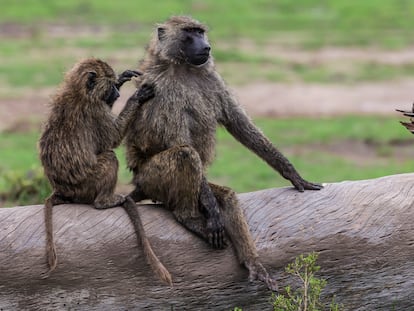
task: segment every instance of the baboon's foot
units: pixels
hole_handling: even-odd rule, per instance
[[[200,237],[212,246],[212,247],[222,249],[228,245],[224,239],[224,232],[218,231],[214,238],[211,233],[206,227],[206,222],[203,217],[185,218],[178,214],[173,212],[178,222],[190,231]],[[212,244],[218,245],[221,240],[220,247],[216,247]]]
[[[94,207],[97,209],[106,209],[116,207],[121,205],[126,201],[126,197],[123,197],[125,196],[115,194],[112,197],[105,199],[96,200],[94,203]]]
[[[278,290],[278,285],[276,280],[271,277],[270,277],[268,273],[264,267],[257,259],[253,259],[245,262],[245,266],[249,271],[249,281],[252,282],[255,280],[259,280],[265,283],[268,288],[273,291],[277,292]]]
[[[214,248],[218,249],[222,249],[226,246],[225,240],[224,225],[218,202],[206,179],[204,177],[200,187],[199,202],[200,210],[204,215],[206,219],[206,239],[209,244]]]
[[[127,196],[131,197],[134,202],[138,202],[147,199],[149,199],[149,197],[144,193],[139,185],[136,185],[135,189]]]
[[[216,249],[224,249],[227,245],[225,239],[225,235],[224,226],[220,218],[218,217],[211,217],[207,219],[206,226],[206,235],[207,235],[206,239],[209,245]]]

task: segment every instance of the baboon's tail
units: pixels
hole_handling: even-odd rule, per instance
[[[123,206],[129,217],[134,227],[138,242],[142,246],[147,262],[152,268],[156,275],[162,280],[172,286],[172,278],[169,272],[161,262],[153,251],[150,242],[146,236],[142,222],[134,201],[128,196]]]
[[[410,117],[410,121],[412,122],[404,122],[400,121],[400,123],[404,126],[412,133],[414,133],[414,105],[413,103],[412,111],[406,111],[397,109],[397,111],[403,113],[404,116],[406,116]]]
[[[46,278],[49,277],[50,273],[56,268],[57,264],[57,255],[54,242],[53,227],[53,218],[54,194],[46,199],[45,203],[44,212],[44,216],[46,235],[46,256],[49,268],[48,272],[42,275],[42,278]]]

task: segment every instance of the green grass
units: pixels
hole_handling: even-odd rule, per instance
[[[177,0],[158,2],[145,1],[73,0],[64,1],[4,0],[0,14],[0,24],[5,26],[0,34],[0,81],[6,90],[11,89],[21,93],[22,88],[53,87],[61,81],[62,73],[80,58],[95,56],[105,58],[117,69],[134,67],[142,56],[154,25],[174,14],[190,14],[211,26],[210,38],[213,44],[213,52],[225,79],[232,83],[245,83],[252,80],[322,82],[348,83],[371,80],[375,81],[404,77],[414,77],[414,63],[398,65],[367,63],[350,64],[345,72],[335,64],[300,64],[279,59],[276,55],[264,55],[259,48],[255,51],[246,50],[240,44],[240,39],[247,39],[259,46],[270,43],[280,47],[311,48],[320,48],[324,46],[374,46],[384,49],[400,49],[414,44],[414,2],[402,0],[376,0],[354,1],[343,0],[323,1],[257,0],[253,1]],[[9,95],[10,91],[1,90],[0,96]],[[243,75],[235,74],[238,68],[243,68]]]
[[[3,0],[0,20],[7,22],[16,22],[24,24],[35,29],[37,24],[54,23],[113,25],[115,26],[130,25],[147,30],[156,22],[162,21],[172,14],[190,14],[201,20],[209,23],[217,36],[222,38],[251,37],[264,40],[281,32],[300,32],[313,35],[303,41],[309,45],[332,44],[382,44],[393,46],[412,43],[414,2],[404,0],[375,0],[353,1],[344,0],[322,1],[296,0],[298,1],[282,0],[277,1],[269,0],[241,1],[237,0],[216,1],[212,0],[178,0],[155,2],[141,0],[131,1],[87,0],[54,1],[18,0]]]
[[[394,147],[391,143],[395,141],[399,141],[414,145],[413,136],[400,125],[395,118],[387,117],[363,117],[349,116],[347,117],[327,118],[319,120],[311,119],[257,119],[256,123],[276,146],[288,157],[305,179],[321,182],[335,182],[345,180],[365,179],[400,173],[411,172],[414,165],[414,159],[412,153],[405,156],[396,156]],[[247,192],[266,188],[286,186],[291,185],[255,155],[246,149],[224,130],[218,130],[217,158],[209,171],[209,179],[217,183],[229,186],[240,192]],[[28,133],[0,133],[0,146],[1,152],[0,172],[16,171],[25,172],[40,165],[37,156],[36,142],[39,135],[37,131]],[[333,152],[323,147],[334,143],[351,142],[368,142],[372,149],[374,158],[360,161]],[[130,181],[131,175],[126,168],[123,148],[119,148],[117,152],[120,163],[120,182],[125,184]],[[5,189],[4,180],[0,179],[0,193]]]
[[[409,134],[394,118],[346,116],[348,117],[327,118],[319,120],[309,119],[285,119],[279,120],[259,119],[256,123],[276,146],[286,155],[305,179],[323,182],[335,182],[343,180],[352,180],[373,178],[398,173],[411,172],[414,161],[408,157],[403,159],[395,157],[392,146],[389,146],[390,142],[402,140],[412,141],[414,139]],[[290,183],[282,178],[260,159],[237,142],[224,130],[219,130],[218,137],[217,158],[210,170],[211,178],[222,184],[226,184],[241,192],[250,191],[271,187],[277,187],[290,185]],[[335,153],[325,150],[318,150],[318,147],[342,142],[355,142],[370,143],[377,159],[369,163],[369,158],[361,163],[354,159],[348,159],[339,153]],[[384,148],[388,148],[389,152],[384,152]]]

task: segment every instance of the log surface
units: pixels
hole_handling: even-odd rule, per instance
[[[0,310],[232,310],[236,306],[249,310],[272,310],[269,301],[271,294],[260,282],[248,283],[246,270],[239,266],[232,247],[222,250],[212,250],[202,241],[177,224],[170,213],[158,205],[139,205],[146,232],[157,254],[173,276],[174,287],[170,288],[154,277],[139,248],[129,219],[122,208],[99,211],[85,205],[61,205],[54,208],[55,239],[58,253],[58,267],[49,279],[40,279],[41,273],[46,271],[45,254],[45,238],[42,205],[0,209]],[[320,252],[318,263],[321,267],[321,274],[328,282],[325,297],[335,294],[337,301],[344,304],[346,310],[414,310],[414,174],[401,174],[377,179],[326,184],[323,190],[300,193],[291,188],[271,189],[238,195],[240,203],[244,210],[263,262],[270,272],[279,278],[281,288],[293,280],[283,272],[285,266],[297,255],[314,251]]]

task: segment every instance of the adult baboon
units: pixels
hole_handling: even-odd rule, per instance
[[[98,209],[104,209],[122,205],[127,212],[132,221],[139,241],[143,247],[147,260],[160,278],[171,284],[171,276],[154,254],[147,239],[138,213],[132,200],[114,193],[117,180],[118,162],[113,149],[119,145],[124,135],[126,127],[139,106],[146,101],[154,96],[153,88],[147,85],[143,87],[134,94],[117,117],[110,111],[119,94],[119,89],[123,83],[138,75],[138,72],[126,70],[117,78],[112,68],[106,63],[98,59],[86,59],[76,64],[66,75],[63,83],[52,101],[51,113],[39,141],[40,157],[45,173],[53,189],[52,195],[45,200],[45,220],[47,240],[47,258],[49,266],[49,271],[46,277],[54,270],[57,264],[57,257],[53,237],[52,209],[54,205],[69,203],[91,204]]]
[[[222,125],[239,141],[254,152],[293,184],[300,191],[322,189],[321,185],[305,181],[297,172],[292,165],[272,144],[251,121],[231,94],[220,76],[215,70],[206,33],[207,29],[203,24],[188,17],[180,16],[171,18],[159,26],[149,46],[141,67],[145,74],[142,82],[155,85],[157,96],[145,105],[141,106],[135,120],[131,122],[126,134],[127,158],[129,168],[133,171],[136,189],[130,194],[135,201],[146,198],[163,202],[173,213],[178,221],[190,230],[205,239],[215,248],[224,248],[224,230],[234,245],[239,261],[249,269],[249,278],[263,280],[271,290],[276,288],[275,282],[268,274],[258,260],[258,254],[243,213],[238,204],[235,193],[229,188],[208,183],[206,177],[206,169],[213,160],[215,147],[215,138],[217,126]]]

